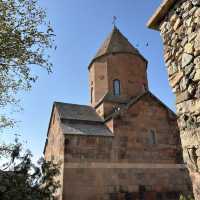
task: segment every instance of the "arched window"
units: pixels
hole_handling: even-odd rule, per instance
[[[120,80],[116,79],[113,81],[113,90],[114,96],[120,96],[120,91],[121,93],[120,88]]]
[[[148,138],[148,144],[153,145],[155,145],[157,143],[156,140],[156,134],[154,130],[150,130]]]
[[[91,103],[93,103],[93,86],[91,89]]]

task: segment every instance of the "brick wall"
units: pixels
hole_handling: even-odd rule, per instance
[[[58,198],[59,200],[63,200],[63,183],[64,165],[64,136],[62,133],[62,131],[60,125],[60,121],[58,113],[56,109],[54,108],[50,122],[49,129],[48,139],[45,148],[44,155],[46,160],[62,164],[60,166],[60,175],[55,179],[58,179],[61,185],[57,192]]]

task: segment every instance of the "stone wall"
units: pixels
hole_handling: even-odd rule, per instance
[[[137,102],[130,106],[127,112],[122,113],[122,115],[114,120],[114,128],[116,148],[118,148],[119,160],[122,159],[126,160],[130,162],[143,163],[160,163],[183,164],[182,155],[181,157],[182,151],[180,143],[179,133],[176,121],[176,116],[171,112],[164,106],[163,106],[149,94],[146,94]],[[149,144],[150,138],[150,133],[152,130],[154,131],[156,140],[155,145]],[[124,143],[121,141],[125,141]]]
[[[187,163],[190,170],[193,183],[193,188],[196,199],[200,199],[200,123],[200,0],[180,0],[171,8],[160,25],[160,30],[164,45],[164,59],[166,63],[169,76],[169,81],[173,91],[176,96],[176,103],[178,118],[178,123],[180,131],[183,149],[183,153],[184,159]]]
[[[121,96],[116,99],[124,102],[128,100],[134,96],[140,95],[144,87],[148,89],[147,72],[146,74],[147,63],[141,58],[137,55],[121,53],[116,53],[118,54],[113,54],[104,56],[99,58],[91,65],[89,69],[90,79],[90,89],[93,101],[90,103],[95,107],[103,97],[107,94],[112,97],[114,97],[113,90],[113,81],[116,79],[120,80],[120,88]],[[107,112],[106,110],[103,112]]]
[[[187,176],[182,176],[188,173],[183,169],[155,168],[156,167],[150,168],[150,166],[144,165],[137,166],[133,164],[113,163],[115,164],[104,163],[100,163],[82,164],[70,166],[70,163],[66,164],[65,173],[66,180],[64,183],[64,200],[136,200],[140,199],[151,200],[179,200],[179,193],[178,191],[187,190]],[[142,193],[141,188],[143,187],[145,189],[144,194],[145,198],[142,198]]]
[[[143,199],[141,195],[145,195],[144,199],[153,200],[157,199],[162,200],[178,200],[180,193],[188,194],[191,189],[191,183],[189,178],[188,171],[183,163],[182,156],[182,151],[179,137],[179,133],[176,120],[176,115],[169,110],[164,106],[160,102],[150,95],[146,94],[126,111],[107,122],[107,126],[111,129],[113,129],[114,137],[81,136],[69,135],[65,135],[65,152],[64,175],[64,200],[75,200],[79,199],[84,200],[132,200]],[[150,129],[154,129],[156,136],[156,144],[149,144]]]
[[[56,195],[58,200],[62,200],[63,198],[63,185],[64,159],[64,140],[65,142],[64,135],[59,133],[61,133],[61,131],[59,115],[56,109],[54,107],[52,113],[52,115],[49,126],[49,131],[48,138],[46,141],[44,152],[45,159],[48,161],[52,161],[56,163],[60,163],[61,161],[60,170],[60,175],[56,177],[56,181],[57,179],[59,181],[61,186],[58,190]]]

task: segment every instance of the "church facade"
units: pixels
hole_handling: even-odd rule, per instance
[[[88,67],[89,71],[90,82],[91,106],[55,102],[53,105],[44,152],[46,160],[62,161],[60,179],[61,187],[58,195],[58,199],[63,200],[178,200],[180,194],[187,194],[192,190],[189,176],[182,158],[182,152],[179,133],[175,114],[153,94],[149,90],[147,76],[147,61],[140,53],[125,37],[115,26],[112,32],[105,41]]]

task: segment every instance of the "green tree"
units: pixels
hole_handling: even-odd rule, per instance
[[[9,145],[5,145],[0,148],[1,157],[5,157],[7,162],[2,165],[0,171],[0,198],[3,200],[53,200],[57,198],[54,195],[59,187],[59,181],[55,181],[55,177],[59,175],[59,164],[55,164],[51,162],[45,161],[44,159],[40,159],[37,165],[33,164],[32,159],[31,161],[32,156],[29,150],[23,153],[22,149],[22,145],[17,142],[15,144]]]
[[[50,73],[53,65],[49,61],[48,50],[53,48],[54,36],[54,32],[47,20],[45,10],[40,7],[37,0],[0,0],[0,131],[7,127],[11,127],[15,125],[15,120],[11,119],[7,113],[11,106],[19,107],[19,99],[16,98],[18,93],[23,90],[30,90],[33,83],[37,80],[37,76],[34,73],[34,67],[39,66],[45,69]],[[0,168],[0,199],[7,200],[54,200],[55,196],[54,195],[59,187],[59,182],[55,179],[59,174],[59,165],[41,159],[36,166],[32,161],[32,156],[30,151],[23,152],[21,144],[17,142],[14,144],[6,145],[8,144],[0,145],[0,164],[2,164]]]
[[[18,105],[19,100],[16,97],[17,93],[22,90],[29,90],[37,78],[37,76],[33,74],[33,66],[39,66],[45,69],[50,73],[51,71],[52,65],[49,61],[48,49],[54,48],[53,41],[54,35],[53,30],[46,18],[46,12],[38,4],[37,0],[0,0],[0,71],[0,129],[7,127],[13,126],[15,121],[11,119],[7,115],[1,113],[8,113],[5,109],[9,106]]]
[[[194,198],[190,196],[187,196],[187,197],[183,195],[180,195],[180,196],[179,200],[194,200]]]

